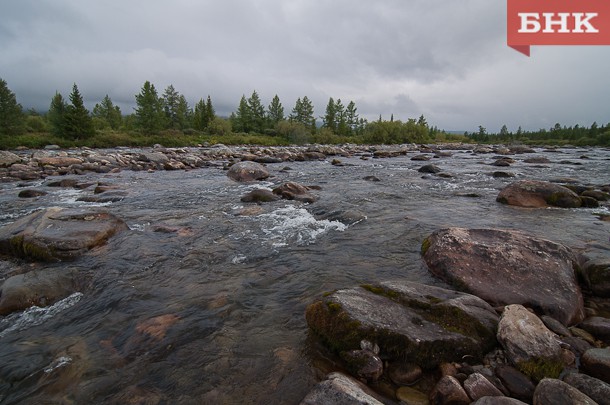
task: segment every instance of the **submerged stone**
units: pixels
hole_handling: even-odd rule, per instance
[[[323,338],[326,344],[338,352],[358,349],[362,339],[376,343],[380,349],[380,356],[389,360],[406,359],[426,369],[431,369],[442,363],[460,360],[466,355],[480,358],[496,344],[495,334],[498,318],[493,308],[482,300],[472,295],[407,281],[396,281],[336,291],[308,307],[306,313],[307,322],[311,329]]]

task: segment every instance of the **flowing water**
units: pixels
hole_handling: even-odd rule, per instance
[[[9,260],[0,261],[0,270],[5,274],[35,269],[72,268],[86,279],[78,292],[46,308],[32,308],[0,319],[0,404],[140,403],[145,404],[297,404],[319,379],[318,366],[325,363],[308,333],[304,315],[306,306],[328,291],[394,278],[441,285],[428,274],[419,255],[422,240],[436,229],[453,226],[521,229],[541,237],[560,242],[592,256],[610,257],[610,223],[598,220],[609,209],[523,209],[501,205],[495,201],[499,189],[517,179],[575,179],[579,184],[610,184],[610,151],[601,149],[566,149],[553,153],[539,150],[536,156],[545,156],[555,163],[534,166],[521,161],[533,155],[513,155],[517,162],[504,170],[514,173],[517,178],[493,178],[493,155],[475,155],[470,151],[452,151],[454,155],[431,160],[454,177],[444,178],[417,172],[422,163],[409,160],[412,155],[388,159],[339,158],[345,166],[332,166],[329,161],[268,164],[273,177],[260,184],[240,184],[230,180],[220,166],[190,171],[131,172],[79,176],[77,180],[113,184],[129,192],[122,201],[102,204],[77,202],[78,197],[92,195],[91,189],[82,190],[46,188],[48,195],[34,199],[18,199],[17,194],[24,184],[0,184],[0,226],[42,207],[102,207],[126,221],[130,228],[105,245],[70,263],[38,264]],[[257,187],[273,187],[287,181],[317,186],[318,202],[309,205],[285,200],[260,205],[240,203],[240,196]],[[45,181],[26,183],[43,189]],[[379,181],[364,180],[366,176],[376,176]]]

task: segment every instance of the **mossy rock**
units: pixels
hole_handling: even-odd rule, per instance
[[[540,181],[526,180],[522,180],[510,184],[501,191],[496,200],[501,203],[516,206],[534,208],[539,208],[553,206],[564,208],[576,208],[581,207],[582,202],[578,195],[573,191],[565,187],[556,184]]]
[[[308,325],[329,347],[337,352],[358,349],[363,339],[376,343],[380,348],[382,357],[392,360],[408,360],[425,369],[431,369],[444,362],[458,361],[465,355],[480,358],[496,344],[495,336],[498,319],[493,308],[480,299],[471,295],[411,282],[399,281],[365,286],[337,291],[310,305],[306,312]]]

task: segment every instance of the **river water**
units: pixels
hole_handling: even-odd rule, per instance
[[[42,265],[11,260],[0,261],[0,268],[5,275],[16,270],[72,268],[84,276],[80,291],[49,307],[29,309],[0,319],[0,404],[137,404],[297,404],[332,364],[321,356],[308,332],[304,316],[305,307],[327,291],[384,280],[401,279],[439,285],[426,271],[419,254],[422,240],[436,229],[453,226],[520,229],[569,246],[592,256],[610,257],[610,224],[599,219],[609,209],[520,209],[495,202],[499,189],[517,179],[567,180],[596,185],[610,184],[610,151],[601,149],[563,149],[552,152],[539,149],[536,154],[510,156],[517,161],[508,169],[490,166],[496,157],[463,150],[431,161],[453,177],[426,176],[416,170],[427,162],[410,161],[413,154],[387,159],[339,158],[345,166],[335,166],[326,161],[268,164],[272,176],[266,183],[240,184],[229,179],[221,166],[188,171],[131,172],[77,176],[79,181],[103,182],[127,191],[124,200],[105,204],[78,202],[79,197],[92,195],[92,190],[56,189],[43,185],[52,179],[24,184],[45,189],[50,194],[36,199],[16,198],[24,183],[0,184],[0,226],[42,207],[102,207],[128,222],[129,230],[74,262]],[[310,205],[283,200],[258,206],[240,202],[240,197],[256,187],[272,188],[288,180],[321,188],[313,192],[320,200]],[[536,166],[522,161],[533,156],[546,156],[552,163]],[[499,169],[516,174],[516,178],[495,178],[489,174]]]

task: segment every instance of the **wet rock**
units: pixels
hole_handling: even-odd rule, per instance
[[[603,341],[605,343],[610,345],[610,319],[602,317],[591,317],[584,320],[579,326],[586,331],[590,333],[598,339]]]
[[[584,372],[607,383],[610,383],[610,348],[599,349],[595,348],[589,350],[582,356],[581,361]]]
[[[61,157],[43,157],[38,159],[38,164],[41,166],[45,166],[47,165],[57,167],[65,167],[73,165],[81,164],[82,160],[78,158],[70,157]]]
[[[515,177],[515,174],[513,173],[501,171],[496,171],[492,174],[494,178],[510,178]]]
[[[4,151],[0,150],[0,167],[8,167],[16,163],[18,163],[22,161],[22,159],[17,155],[13,153],[6,151]]]
[[[563,336],[559,338],[564,344],[568,345],[571,351],[576,355],[580,357],[589,349],[593,348],[593,346],[583,339],[573,336]]]
[[[598,259],[594,260],[591,260],[585,263],[582,270],[582,274],[586,285],[596,296],[610,298],[610,260],[606,259]]]
[[[443,170],[441,168],[435,165],[431,164],[430,165],[426,165],[419,168],[418,171],[418,172],[423,173],[429,173],[434,174],[439,173]]]
[[[415,389],[408,387],[400,387],[396,392],[396,396],[398,400],[402,401],[402,403],[410,405],[429,405],[429,400],[427,395]]]
[[[423,155],[417,155],[411,158],[412,161],[427,161],[431,159],[431,157],[430,155],[426,155],[422,154]]]
[[[388,368],[388,374],[390,378],[395,384],[400,386],[411,385],[418,381],[422,377],[423,373],[422,369],[418,365],[411,363],[405,363],[401,361],[397,361],[390,364]]]
[[[562,359],[562,349],[557,336],[548,329],[539,318],[520,305],[509,305],[505,309],[500,319],[498,327],[497,339],[505,350],[508,358],[523,373],[537,381],[545,377],[557,378],[564,367]]]
[[[526,402],[531,403],[535,389],[535,386],[529,378],[514,367],[507,365],[501,365],[495,368],[495,374],[500,380],[503,386],[507,389],[510,394],[510,396]]]
[[[0,254],[7,254],[35,260],[48,261],[67,260],[76,258],[92,248],[105,244],[110,237],[128,228],[124,221],[107,212],[76,209],[48,208],[19,219],[13,223],[0,228]]]
[[[567,247],[547,240],[532,237],[518,231],[486,229],[449,228],[437,231],[423,241],[422,248],[423,257],[431,273],[462,291],[475,295],[487,301],[493,306],[500,306],[517,303],[532,307],[539,313],[548,315],[565,324],[574,324],[584,319],[584,309],[583,298],[574,271],[575,256]]]
[[[473,401],[475,401],[481,398],[489,396],[496,396],[500,397],[505,395],[498,389],[485,377],[479,373],[472,373],[464,382],[464,388],[466,392]]]
[[[560,322],[555,319],[547,315],[543,315],[539,317],[543,322],[547,328],[556,334],[562,336],[572,336],[568,328]]]
[[[491,164],[492,166],[503,167],[509,167],[514,161],[515,160],[502,158],[497,160],[493,163]]]
[[[494,153],[494,149],[487,147],[479,146],[474,149],[474,153],[481,154],[487,154]]]
[[[368,388],[359,382],[340,373],[333,373],[328,375],[326,380],[316,385],[307,395],[299,405],[318,405],[322,404],[343,405],[382,405],[382,403],[372,396]]]
[[[466,405],[471,403],[471,400],[456,378],[448,376],[445,376],[440,379],[430,394],[430,401],[432,404],[445,405]]]
[[[602,405],[610,405],[610,384],[582,373],[569,373],[563,377],[563,381],[588,396],[599,404]]]
[[[582,196],[580,197],[581,203],[581,207],[586,208],[597,208],[600,206],[599,201],[594,198],[590,197]]]
[[[484,397],[472,403],[471,405],[526,405],[526,403],[514,398],[504,397]]]
[[[228,177],[236,181],[241,182],[247,182],[259,180],[263,180],[269,177],[270,174],[266,168],[260,164],[253,162],[246,161],[242,162],[239,162],[230,167],[229,171],[227,173]]]
[[[256,203],[271,202],[281,199],[271,191],[266,189],[257,189],[248,193],[241,198],[241,202],[248,202],[248,203],[252,202]]]
[[[359,211],[355,210],[335,210],[327,212],[328,211],[315,211],[314,213],[318,218],[318,220],[338,221],[346,225],[353,225],[357,223],[361,222],[367,219],[367,216],[363,213]]]
[[[369,382],[377,382],[383,373],[383,362],[375,353],[369,350],[349,350],[351,351],[342,352],[341,357],[346,363],[348,368],[352,374]]]
[[[381,181],[378,177],[374,176],[365,176],[363,179],[363,180],[373,182],[379,182]]]
[[[19,192],[18,197],[21,198],[33,198],[43,196],[49,194],[46,192],[41,190],[31,189],[27,189]]]
[[[37,270],[26,273],[13,276],[4,281],[0,290],[0,315],[6,315],[12,312],[23,310],[32,306],[44,307],[51,305],[57,301],[67,297],[77,291],[77,271],[70,269],[55,269],[51,270]]]
[[[533,157],[524,160],[524,163],[533,164],[547,164],[552,162],[547,158],[543,157],[542,157]]]
[[[595,190],[587,190],[580,194],[582,195],[580,196],[593,198],[598,201],[606,201],[610,199],[610,194],[601,191]]]
[[[309,327],[320,336],[327,345],[338,352],[357,349],[362,339],[376,343],[380,348],[380,355],[390,362],[405,358],[425,369],[433,368],[444,362],[459,360],[466,355],[479,359],[496,344],[495,335],[497,316],[493,308],[480,299],[471,295],[406,281],[384,282],[378,285],[339,290],[310,305],[307,309],[306,316]]]
[[[170,160],[168,156],[165,154],[161,152],[143,152],[138,155],[137,159],[142,162],[147,162],[161,165],[166,163]]]
[[[99,194],[91,196],[87,196],[79,197],[77,201],[93,203],[110,203],[122,201],[129,194],[124,191],[113,191],[111,192],[107,192],[102,195]]]
[[[289,182],[273,189],[273,194],[277,195],[284,199],[291,200],[302,201],[300,202],[311,203],[317,201],[317,197],[310,193],[311,188],[302,185],[294,182]]]
[[[522,180],[513,183],[504,188],[497,197],[497,201],[501,203],[516,206],[532,208],[539,208],[551,206],[555,206],[565,208],[577,208],[581,206],[582,202],[578,195],[572,191],[562,186],[555,184],[546,182],[529,180]]]
[[[560,380],[555,379],[545,378],[538,385],[535,391],[533,401],[533,405],[545,405],[549,404],[558,405],[593,405],[598,404],[589,397],[570,385]]]
[[[595,337],[585,330],[575,327],[570,327],[569,329],[572,335],[576,337],[580,338],[588,342],[589,344],[593,345],[597,342],[596,341]]]

